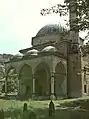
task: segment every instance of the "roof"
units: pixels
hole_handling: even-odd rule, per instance
[[[60,34],[58,33],[64,32],[65,28],[59,24],[48,24],[46,25],[39,30],[36,36],[43,36],[49,34]]]

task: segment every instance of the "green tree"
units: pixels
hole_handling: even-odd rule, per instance
[[[71,13],[69,12],[76,12],[76,16],[77,15],[75,20],[73,21],[75,26],[72,26],[72,30],[84,30],[88,29],[89,31],[89,0],[65,0],[64,5],[58,4],[54,6],[53,6],[50,8],[43,8],[41,11],[41,15],[54,14],[52,13],[59,14],[61,18],[61,16],[66,16],[67,15]],[[70,22],[71,18],[68,23],[67,21],[67,25],[68,25],[72,24]],[[74,10],[71,11],[71,7],[73,7],[74,5]]]
[[[12,92],[16,92],[18,87],[17,82],[17,78],[13,76],[13,77],[8,78],[7,83],[7,91],[8,93]]]

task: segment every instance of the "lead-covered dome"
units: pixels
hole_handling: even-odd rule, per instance
[[[25,55],[38,55],[38,53],[39,51],[35,49],[33,49],[28,51],[27,51]]]
[[[48,46],[44,48],[41,52],[58,52],[57,48],[53,46]]]
[[[36,36],[41,36],[49,34],[58,34],[64,32],[65,28],[59,24],[48,24],[46,25],[39,30]]]

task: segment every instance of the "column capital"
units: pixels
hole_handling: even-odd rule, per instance
[[[51,77],[55,77],[55,72],[51,72]]]
[[[32,74],[33,79],[35,79],[35,74]]]

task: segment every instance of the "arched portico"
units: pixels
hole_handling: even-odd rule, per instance
[[[35,90],[36,96],[49,96],[50,94],[50,69],[48,65],[44,62],[40,62],[42,63],[38,64],[35,70]]]
[[[22,98],[27,98],[31,97],[32,93],[32,69],[28,64],[24,64],[21,68],[19,74],[19,96]]]
[[[66,70],[64,64],[61,62],[60,62],[56,65],[55,70],[55,87],[54,91],[56,96],[63,97],[67,96],[66,95],[66,84],[67,86],[66,81]]]

